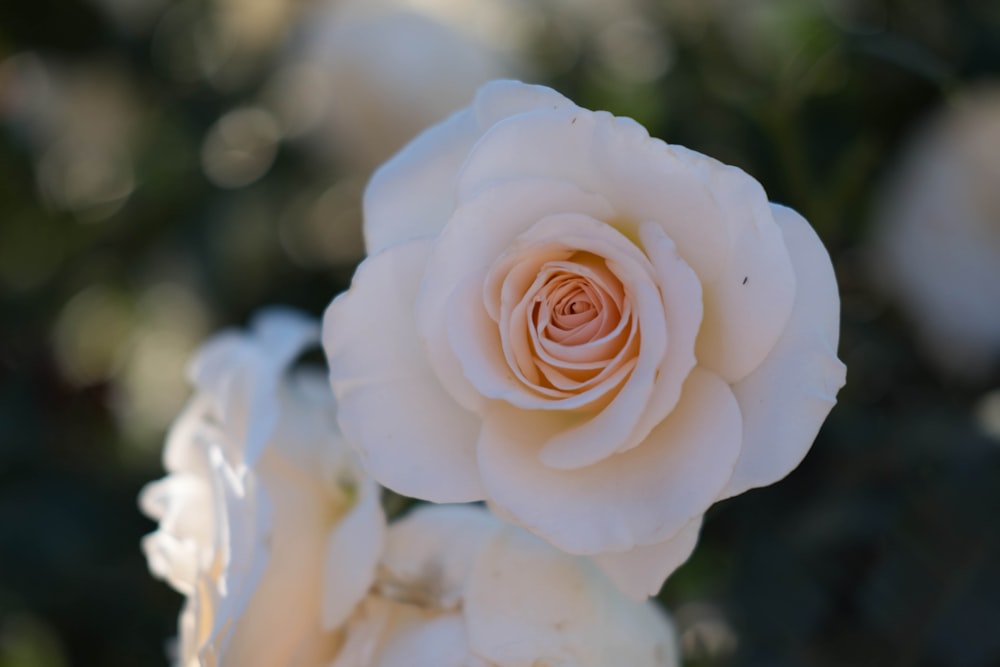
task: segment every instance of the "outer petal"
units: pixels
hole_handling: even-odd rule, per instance
[[[730,243],[729,258],[722,272],[714,278],[703,282],[705,312],[696,350],[700,365],[710,368],[731,383],[743,378],[759,365],[781,335],[790,314],[795,293],[795,277],[788,251],[768,205],[766,194],[759,183],[737,167],[725,165],[711,158],[681,147],[674,147],[677,154],[685,157],[692,169],[704,179],[728,228]]]
[[[616,219],[607,221],[631,238],[637,238],[639,223],[652,220],[662,225],[685,259],[704,281],[713,279],[724,266],[728,257],[730,240],[726,223],[703,181],[662,141],[650,138],[645,129],[630,119],[613,117],[609,114],[572,107],[561,109],[544,108],[509,118],[495,125],[474,147],[459,176],[459,200],[464,201],[499,183],[514,179],[537,179],[560,180],[576,184],[582,190],[604,196],[616,211]]]
[[[449,667],[473,667],[463,659],[469,654],[461,617],[457,614],[442,614],[435,610],[426,610],[414,605],[403,604],[375,596],[368,596],[347,624],[344,641],[331,667]]]
[[[374,254],[394,244],[437,233],[442,229],[455,207],[455,177],[476,141],[497,121],[508,116],[539,107],[572,106],[571,102],[551,89],[512,81],[496,81],[481,87],[472,106],[456,113],[441,123],[426,130],[374,173],[364,195],[364,232],[368,254]]]
[[[699,516],[685,526],[671,538],[663,542],[642,546],[623,552],[611,552],[594,555],[592,559],[616,585],[624,593],[635,599],[644,599],[657,594],[666,579],[690,557],[696,547],[703,517]]]
[[[319,328],[314,320],[290,308],[272,307],[261,311],[254,319],[249,335],[237,330],[226,330],[214,336],[203,345],[189,367],[188,374],[198,392],[210,398],[215,419],[229,436],[224,452],[231,465],[253,465],[260,456],[278,421],[278,404],[272,400],[282,375],[292,361],[308,347],[319,343]]]
[[[730,497],[751,488],[768,485],[782,478],[797,466],[808,451],[823,422],[835,403],[837,391],[844,385],[846,368],[836,357],[839,334],[839,298],[836,281],[829,255],[808,223],[792,209],[775,205],[773,211],[790,251],[798,285],[793,309],[788,323],[780,339],[760,367],[733,387],[743,415],[743,447],[733,475],[721,497]]]
[[[738,406],[728,385],[710,372],[697,368],[691,372],[677,407],[639,446],[583,469],[563,471],[545,467],[537,458],[538,449],[563,425],[548,421],[548,415],[513,409],[501,404],[490,408],[477,447],[483,483],[492,501],[528,529],[570,553],[587,554],[624,550],[669,539],[696,517],[704,513],[728,481],[739,452],[742,427]]]
[[[459,604],[467,576],[481,550],[503,525],[493,516],[479,507],[467,506],[421,506],[391,525],[382,562],[384,571],[379,583],[384,595],[404,601],[427,604],[440,609],[454,608]]]
[[[509,528],[497,536],[482,554],[470,575],[465,597],[465,613],[470,648],[489,663],[508,667],[534,667],[540,664],[567,664],[579,667],[646,667],[676,665],[676,649],[672,628],[654,606],[625,599],[587,559],[570,557],[522,531]]]
[[[288,308],[272,307],[261,311],[253,320],[250,336],[231,329],[216,335],[203,345],[189,367],[189,376],[198,391],[217,399],[218,419],[235,447],[223,449],[231,465],[245,464],[252,466],[260,456],[278,421],[278,405],[273,399],[282,375],[292,361],[308,347],[319,343],[319,328],[312,318]]]
[[[322,621],[324,629],[332,630],[344,623],[355,607],[367,593],[373,583],[385,536],[385,517],[381,506],[379,490],[371,480],[359,474],[353,481],[357,486],[357,498],[353,507],[337,524],[329,536],[326,549],[326,564],[323,575],[323,587],[325,591],[322,603]]]
[[[417,665],[431,667],[469,667],[469,651],[463,619],[457,614],[428,616],[418,621],[414,619],[409,623],[400,623],[394,628],[395,632],[386,639],[386,644],[381,655],[373,667],[413,667]]]
[[[473,446],[480,426],[478,417],[457,405],[443,388],[428,364],[414,326],[413,309],[417,289],[433,244],[426,238],[395,246],[366,260],[357,271],[350,290],[333,301],[324,317],[323,342],[330,368],[331,382],[338,401],[340,426],[347,439],[355,445],[368,472],[382,484],[402,494],[439,502],[462,502],[483,498]]]
[[[302,471],[281,457],[279,452],[269,447],[264,453],[255,472],[254,480],[271,504],[271,519],[265,529],[258,528],[252,543],[246,538],[239,540],[238,528],[247,522],[246,507],[234,507],[225,515],[231,530],[230,561],[226,569],[225,582],[220,588],[229,598],[235,590],[240,594],[232,601],[245,600],[243,609],[222,607],[215,618],[221,637],[232,634],[222,653],[225,664],[265,667],[284,662],[300,648],[323,638],[321,618],[325,556],[330,507],[322,480]],[[267,561],[258,576],[243,584],[245,574],[241,574],[255,549]]]

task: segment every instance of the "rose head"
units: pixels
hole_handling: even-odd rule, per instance
[[[424,505],[389,526],[374,585],[347,622],[342,650],[330,667],[596,667],[676,667],[680,664],[673,625],[654,602],[627,599],[587,558],[568,556],[519,528],[501,523],[482,507]]]
[[[312,369],[291,369],[293,358],[318,342],[318,323],[294,312],[270,310],[257,317],[251,333],[228,331],[216,335],[200,348],[189,373],[197,390],[172,427],[163,455],[168,476],[144,487],[139,505],[160,526],[142,541],[151,571],[188,597],[180,618],[177,664],[183,667],[296,665],[302,667],[328,665],[342,641],[341,627],[371,585],[382,546],[384,523],[377,487],[361,470],[335,425],[335,403],[323,375]]]
[[[693,550],[704,511],[715,501],[781,479],[803,458],[845,379],[838,358],[839,299],[829,256],[807,223],[795,211],[769,204],[760,184],[743,172],[681,147],[665,145],[629,119],[581,109],[551,89],[504,81],[484,86],[471,106],[425,132],[375,174],[365,197],[365,234],[370,256],[359,268],[350,290],[336,299],[325,314],[324,340],[343,430],[376,480],[401,493],[437,502],[487,500],[498,513],[570,553],[592,555],[623,590],[637,596],[652,594]]]

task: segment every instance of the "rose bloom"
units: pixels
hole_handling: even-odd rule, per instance
[[[376,485],[362,473],[336,427],[334,402],[323,373],[311,368],[292,369],[292,362],[302,351],[318,343],[318,324],[288,311],[268,311],[257,318],[250,333],[223,332],[206,343],[195,357],[189,373],[197,391],[170,430],[163,457],[168,476],[145,487],[139,505],[160,527],[142,541],[151,571],[188,597],[180,617],[177,665],[184,667],[227,665],[316,667],[328,665],[343,642],[341,626],[372,583],[385,527]]]
[[[471,106],[422,134],[376,173],[366,191],[364,231],[370,257],[359,267],[349,291],[336,298],[325,315],[324,340],[342,429],[378,482],[400,493],[436,502],[487,500],[497,512],[571,554],[591,554],[624,591],[636,596],[653,594],[693,550],[703,514],[715,501],[781,479],[803,459],[845,379],[845,368],[837,358],[839,299],[829,256],[808,223],[789,208],[769,204],[760,185],[742,171],[687,149],[651,138],[635,121],[581,108],[549,88],[499,80],[482,88]]]
[[[338,0],[324,3],[303,14],[297,37],[290,43],[287,68],[275,84],[279,92],[272,103],[281,118],[296,131],[317,129],[304,135],[308,145],[354,169],[369,173],[427,126],[440,121],[465,104],[478,87],[492,79],[525,72],[525,45],[520,38],[523,9],[517,4],[501,0],[471,0],[435,2],[416,0]]]
[[[587,559],[565,555],[525,531],[499,522],[484,509],[466,506],[422,506],[390,526],[374,588],[347,623],[345,645],[332,667],[615,667],[674,667],[679,664],[676,639],[671,623],[654,603],[629,600]]]
[[[868,256],[875,284],[896,300],[913,322],[926,355],[942,372],[971,380],[981,380],[1000,365],[1000,188],[1000,86],[993,85],[963,92],[947,109],[942,109],[917,132],[905,149],[879,194],[873,220],[874,233]]]

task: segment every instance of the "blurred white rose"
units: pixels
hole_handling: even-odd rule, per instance
[[[317,129],[323,145],[341,160],[364,171],[372,169],[419,132],[464,105],[478,87],[491,79],[525,73],[523,30],[519,5],[501,0],[447,1],[385,0],[350,0],[329,2],[303,14],[301,37],[291,49],[288,66],[279,73],[270,88],[269,101],[290,135]]]
[[[375,484],[361,473],[335,425],[335,405],[321,371],[291,367],[300,352],[317,344],[317,323],[291,312],[272,310],[258,316],[250,333],[224,332],[207,341],[194,360],[189,374],[197,390],[169,433],[163,459],[169,475],[147,486],[140,495],[140,507],[161,525],[142,542],[151,571],[188,597],[181,616],[177,665],[184,667],[224,665],[244,667],[286,665],[301,667],[326,666],[340,648],[340,627],[370,586],[382,544],[384,521]]]
[[[1000,87],[994,85],[965,93],[919,130],[893,170],[877,202],[869,259],[876,284],[897,300],[915,325],[928,358],[945,372],[970,379],[982,378],[996,368],[1000,357],[1000,155]]]
[[[486,500],[499,512],[569,553],[592,555],[627,593],[652,595],[693,550],[703,515],[715,501],[781,479],[803,459],[844,382],[844,366],[837,358],[840,301],[829,256],[809,224],[791,209],[769,204],[761,185],[742,171],[679,146],[668,146],[631,120],[582,109],[551,89],[502,80],[483,87],[473,105],[425,132],[375,174],[365,196],[365,235],[369,257],[359,268],[349,291],[330,304],[324,323],[324,341],[343,430],[377,481],[401,493],[438,502]]]
[[[650,602],[637,602],[624,597],[602,573],[584,558],[567,556],[520,529],[503,525],[483,509],[465,506],[423,506],[390,526],[375,588],[348,622],[344,649],[332,667],[540,667],[562,665],[577,667],[673,667],[679,664],[673,627],[662,611]]]

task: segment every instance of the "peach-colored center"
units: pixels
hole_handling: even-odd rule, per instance
[[[539,261],[539,256],[529,256],[512,269],[504,285],[534,268],[535,277],[511,310],[501,332],[508,361],[525,384],[546,396],[563,398],[594,390],[601,394],[621,382],[632,368],[638,345],[638,329],[627,293],[621,282],[602,258],[588,252],[573,252],[568,257]]]

